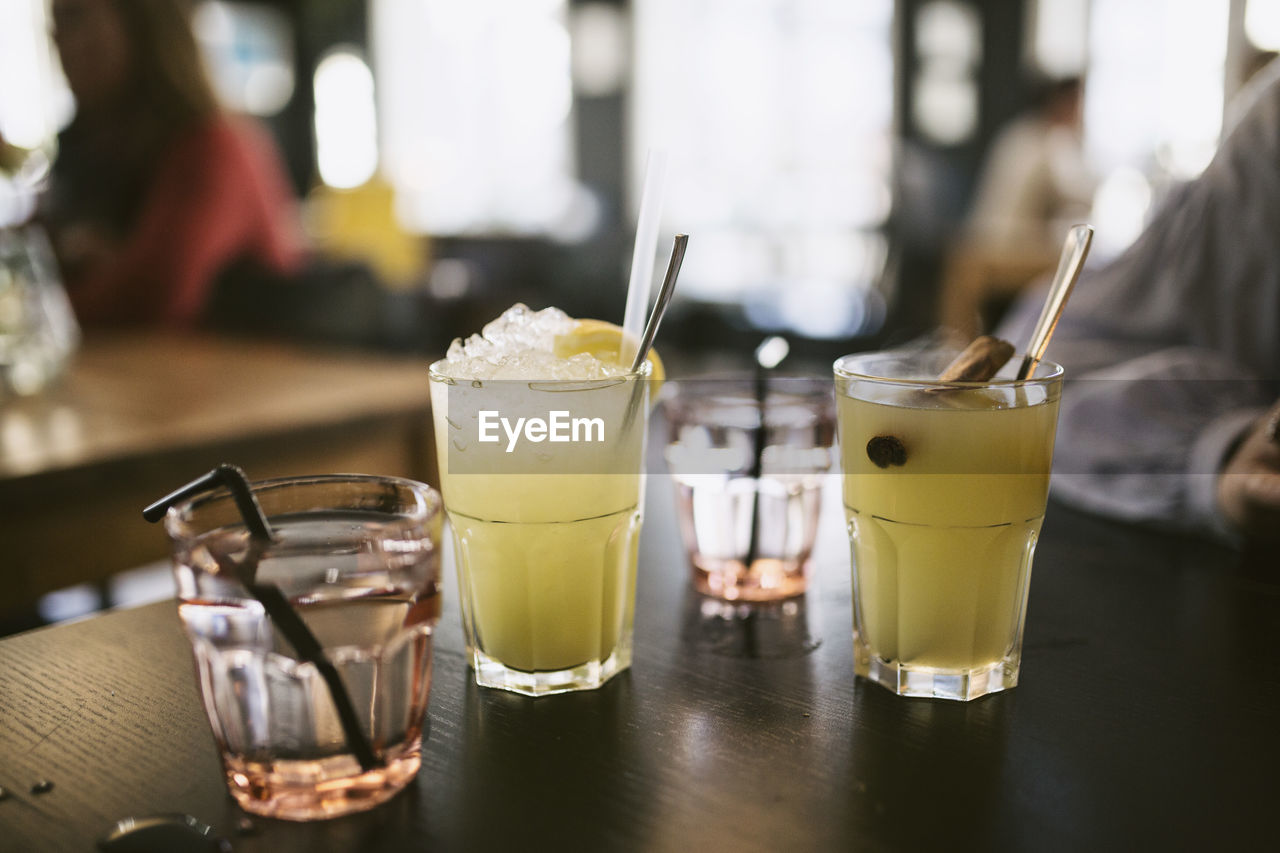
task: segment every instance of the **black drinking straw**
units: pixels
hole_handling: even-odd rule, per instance
[[[277,585],[256,582],[258,561],[265,546],[274,541],[273,533],[242,469],[231,464],[223,464],[143,509],[143,518],[153,523],[162,519],[170,507],[182,501],[220,486],[226,488],[233,498],[251,537],[250,554],[235,567],[240,580],[253,597],[260,602],[271,620],[293,647],[299,658],[313,664],[325,682],[339,717],[347,743],[365,772],[376,769],[379,764],[368,738],[361,727],[350,698],[336,669],[326,656],[322,646]]]
[[[759,425],[754,435],[752,459],[749,475],[754,483],[750,536],[745,563],[745,571],[750,572],[757,557],[760,521],[763,457],[767,444],[766,418],[769,374],[788,354],[789,346],[784,338],[773,336],[764,340],[755,350],[754,397],[759,414]]]
[[[749,475],[753,482],[751,527],[747,554],[745,558],[745,572],[750,572],[757,558],[759,527],[759,517],[761,506],[760,496],[763,456],[766,446],[766,425],[767,373],[763,364],[756,363],[754,375],[754,396],[759,415],[759,426],[754,435],[753,450]]]

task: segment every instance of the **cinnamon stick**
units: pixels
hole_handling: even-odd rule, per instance
[[[945,368],[939,376],[940,382],[986,382],[992,379],[1014,354],[1015,350],[1013,345],[1001,339],[984,335],[977,338]],[[904,442],[896,436],[884,434],[872,437],[866,447],[867,456],[879,469],[906,465],[908,454]],[[925,397],[949,402],[948,388],[930,387],[923,391]]]
[[[988,382],[1014,354],[1014,346],[1008,342],[992,336],[983,335],[978,337],[939,374],[939,380],[945,382]]]

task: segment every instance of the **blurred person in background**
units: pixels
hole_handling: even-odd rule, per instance
[[[1003,127],[991,146],[981,173],[966,226],[969,238],[991,251],[1022,252],[1041,248],[1055,256],[1070,225],[1088,218],[1096,183],[1084,155],[1082,131],[1083,83],[1078,76],[1039,84],[1032,110]]]
[[[266,130],[244,118],[229,115],[218,108],[190,27],[190,3],[182,0],[52,0],[54,39],[76,106],[75,118],[60,136],[59,151],[40,213],[52,236],[76,315],[85,326],[194,326],[200,322],[217,276],[232,265],[250,264],[271,272],[290,274],[302,261],[301,230],[278,154]]]
[[[1083,83],[1078,77],[1039,83],[1032,110],[1003,127],[988,151],[972,205],[956,244],[950,248],[945,264],[940,302],[940,324],[967,339],[986,329],[1011,299],[1053,266],[1069,226],[1087,219],[1097,182],[1085,159],[1082,134]]]
[[[1201,532],[1234,543],[1280,538],[1280,239],[1280,62],[1273,62],[1242,90],[1216,156],[1200,177],[1175,189],[1136,242],[1113,263],[1081,277],[1051,344],[1047,356],[1063,364],[1073,380],[1062,396],[1054,469],[1053,494],[1065,502],[1112,517],[1174,530]],[[998,334],[1023,346],[1039,313],[1043,294],[1031,293],[1010,316]]]

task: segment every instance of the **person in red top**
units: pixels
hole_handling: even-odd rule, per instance
[[[295,201],[289,191],[277,151],[266,131],[248,119],[231,116],[218,107],[204,71],[183,0],[53,0],[54,42],[77,107],[74,119],[60,137],[59,153],[42,207],[42,218],[53,237],[71,302],[84,326],[197,326],[201,321],[215,281],[229,266],[251,264],[271,273],[290,274],[302,266],[303,248]]]

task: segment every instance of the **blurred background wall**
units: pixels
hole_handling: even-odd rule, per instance
[[[783,332],[813,358],[912,337],[935,326],[956,266],[956,247],[994,140],[1027,106],[1040,81],[1077,76],[1084,78],[1081,147],[1091,173],[1089,217],[1098,229],[1098,259],[1122,251],[1171,184],[1196,176],[1213,154],[1231,97],[1280,43],[1280,0],[514,0],[195,0],[194,25],[221,100],[268,123],[285,155],[294,190],[305,200],[309,235],[318,252],[367,264],[399,319],[361,343],[434,353],[514,301],[559,305],[572,314],[620,319],[644,163],[654,147],[670,155],[661,250],[677,230],[694,235],[678,301],[664,336],[690,354],[744,349],[766,333]],[[5,0],[0,55],[0,86],[0,132],[10,144],[47,148],[75,110],[48,45],[46,0]],[[1008,259],[983,255],[984,276]],[[1033,278],[1035,262],[1017,274]]]

